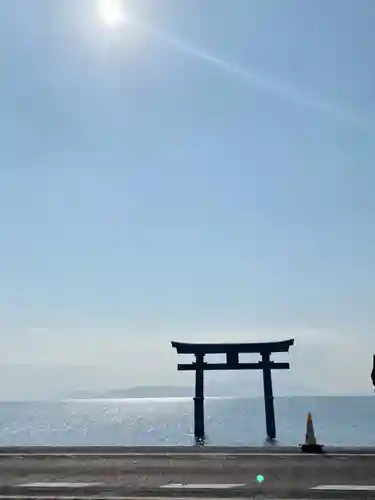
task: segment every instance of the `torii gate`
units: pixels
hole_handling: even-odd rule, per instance
[[[270,354],[277,352],[288,352],[290,347],[294,344],[294,339],[284,341],[253,343],[187,343],[172,341],[172,347],[176,349],[178,354],[191,354],[195,355],[195,362],[188,364],[178,364],[177,369],[181,371],[195,371],[194,423],[194,431],[196,442],[203,442],[205,438],[204,421],[204,370],[263,370],[263,375],[265,406],[266,425],[267,435],[270,440],[274,440],[276,436],[275,414],[274,409],[271,369],[289,369],[291,364],[283,362],[275,362],[270,360]],[[259,353],[261,356],[261,361],[254,363],[239,363],[239,353]],[[204,361],[205,354],[219,354],[217,353],[226,354],[226,363],[208,363]]]

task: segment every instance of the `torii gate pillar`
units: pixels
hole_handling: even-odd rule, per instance
[[[275,421],[274,402],[272,381],[270,354],[266,353],[262,354],[263,372],[264,397],[265,401],[265,407],[266,427],[267,435],[270,440],[274,440],[276,437],[276,426]]]
[[[199,353],[196,357],[195,384],[194,411],[194,434],[197,441],[204,441],[205,437],[204,426],[204,355]]]

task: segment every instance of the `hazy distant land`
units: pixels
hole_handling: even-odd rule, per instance
[[[73,395],[74,398],[89,399],[112,399],[135,398],[155,398],[178,397],[193,397],[193,387],[175,386],[140,386],[138,387],[134,387],[127,389],[116,389],[105,391],[96,392],[92,391],[76,391]]]
[[[93,389],[84,389],[76,390],[66,396],[69,398],[78,399],[116,399],[139,398],[173,398],[186,397],[190,398],[194,397],[194,380],[189,386],[170,385],[149,385],[135,386],[130,388],[104,389],[97,390]],[[232,378],[232,380],[208,381],[205,385],[205,397],[263,397],[263,385],[261,381],[252,380],[251,377],[242,377],[237,380]],[[294,395],[314,396],[320,393],[313,386],[308,387],[306,383],[302,383],[289,377],[283,380],[275,376],[274,390],[277,397]]]
[[[126,389],[116,389],[104,391],[96,391],[82,390],[76,391],[71,397],[79,399],[115,399],[138,398],[164,398],[187,397],[192,398],[194,395],[194,384],[190,386],[138,386]],[[208,397],[219,397],[243,395],[245,394],[236,394],[224,387],[214,385],[206,387],[205,394]]]

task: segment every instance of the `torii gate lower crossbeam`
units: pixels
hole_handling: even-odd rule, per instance
[[[284,341],[274,342],[250,343],[185,343],[172,341],[172,347],[176,348],[178,354],[191,354],[195,355],[195,362],[188,364],[178,364],[177,370],[182,371],[195,371],[194,423],[194,431],[196,442],[204,442],[205,437],[204,422],[204,370],[263,370],[263,378],[265,405],[266,427],[267,435],[268,439],[273,440],[276,438],[276,430],[273,393],[272,384],[272,369],[290,369],[289,363],[275,362],[270,360],[270,354],[277,352],[288,352],[290,347],[294,344],[294,339]],[[239,353],[259,353],[261,356],[261,361],[254,363],[239,363]],[[226,363],[208,363],[204,361],[205,354],[219,354],[217,353],[226,354]]]

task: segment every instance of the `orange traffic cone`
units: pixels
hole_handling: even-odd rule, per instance
[[[314,453],[323,453],[323,445],[317,444],[313,425],[312,416],[311,412],[308,413],[306,429],[305,444],[300,446],[303,452]]]

